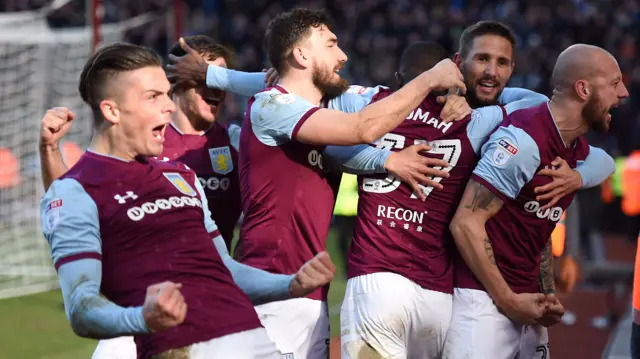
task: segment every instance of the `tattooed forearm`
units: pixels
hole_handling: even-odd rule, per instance
[[[489,239],[487,238],[485,238],[485,251],[492,265],[496,266],[495,258],[492,246]]]
[[[472,188],[473,192],[473,197],[471,203],[465,203],[465,208],[470,209],[475,213],[476,209],[489,210],[489,207],[494,200],[498,199],[497,196],[481,184],[474,181],[472,181],[469,183]]]
[[[542,252],[540,267],[540,270],[538,278],[539,286],[541,292],[546,294],[555,293],[555,285],[553,269],[553,257],[551,245],[551,240],[549,239],[545,247]]]

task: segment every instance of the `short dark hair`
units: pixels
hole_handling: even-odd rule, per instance
[[[448,58],[449,54],[447,50],[439,43],[432,41],[421,41],[409,45],[402,53],[400,60],[399,72],[406,83],[412,80],[423,72],[428,70],[444,59]]]
[[[287,12],[281,13],[270,21],[265,34],[264,45],[272,66],[282,75],[286,73],[286,60],[291,54],[294,45],[310,34],[311,28],[316,28],[325,25],[330,31],[332,28],[332,21],[326,10],[314,10],[301,8],[297,8]]]
[[[510,42],[514,50],[516,46],[516,37],[512,29],[505,24],[495,21],[481,21],[466,28],[461,35],[459,43],[459,53],[462,58],[466,58],[474,42],[475,38],[485,35],[494,35],[502,37]]]
[[[110,81],[116,78],[119,74],[148,67],[162,67],[162,62],[160,57],[153,49],[127,43],[116,43],[99,48],[87,61],[80,76],[79,91],[83,101],[89,105],[93,111],[96,123],[100,124],[103,118],[100,108],[100,102],[104,100],[109,95],[107,90]]]
[[[203,35],[196,35],[194,36],[189,36],[183,37],[187,45],[188,45],[195,50],[208,61],[213,61],[221,57],[224,58],[228,68],[236,68],[236,60],[234,52],[229,48],[218,43],[210,37]],[[180,57],[185,55],[186,53],[177,41],[170,49],[169,54]]]

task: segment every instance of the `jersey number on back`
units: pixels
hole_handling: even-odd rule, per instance
[[[433,154],[442,154],[444,159],[449,165],[446,169],[439,166],[433,168],[447,172],[449,172],[455,167],[462,152],[462,147],[460,139],[451,139],[429,141],[416,139],[413,145],[425,143],[433,148],[427,152]],[[388,193],[397,189],[402,182],[390,173],[386,178],[382,179],[368,178],[363,178],[363,190],[367,192],[376,193]],[[387,149],[404,149],[406,140],[405,136],[391,133],[388,133],[379,140],[377,147]],[[424,195],[428,197],[434,187],[420,185],[420,189]],[[439,183],[443,177],[432,177],[430,178]],[[418,198],[413,192],[410,198]]]

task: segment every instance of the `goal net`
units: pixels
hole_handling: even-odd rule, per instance
[[[66,162],[73,156],[72,149],[84,149],[89,143],[92,133],[90,110],[82,101],[77,91],[78,79],[85,62],[91,51],[92,32],[90,27],[59,30],[50,29],[40,12],[25,12],[0,14],[0,298],[19,296],[49,290],[59,286],[49,253],[49,246],[41,232],[39,209],[39,202],[44,193],[41,177],[38,150],[39,123],[45,111],[53,106],[67,106],[78,114],[62,148]],[[120,24],[102,26],[103,44],[120,40],[124,30]]]

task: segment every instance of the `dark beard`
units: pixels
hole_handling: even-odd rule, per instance
[[[331,82],[330,78],[332,74],[331,72],[322,72],[318,67],[314,66],[313,70],[312,79],[314,86],[319,89],[322,94],[324,99],[330,100],[339,96],[343,94],[348,88],[348,81],[342,78],[335,82]]]
[[[480,99],[477,95],[475,90],[475,86],[471,86],[467,85],[467,91],[466,98],[468,103],[472,109],[475,109],[481,107],[497,105],[499,97],[500,97],[501,91],[496,94],[496,97],[490,100]]]
[[[608,131],[609,127],[606,122],[606,115],[608,111],[602,107],[598,99],[599,98],[598,93],[594,91],[592,95],[587,101],[584,106],[582,110],[582,116],[586,121],[590,129],[599,133],[605,133]]]
[[[465,86],[467,87],[467,92],[465,96],[468,104],[473,109],[481,107],[497,105],[498,104],[498,100],[503,90],[499,91],[494,99],[486,100],[478,98],[476,91],[476,85],[484,79],[480,78],[473,83],[469,83],[465,82]],[[469,78],[463,64],[461,71],[465,79]]]

